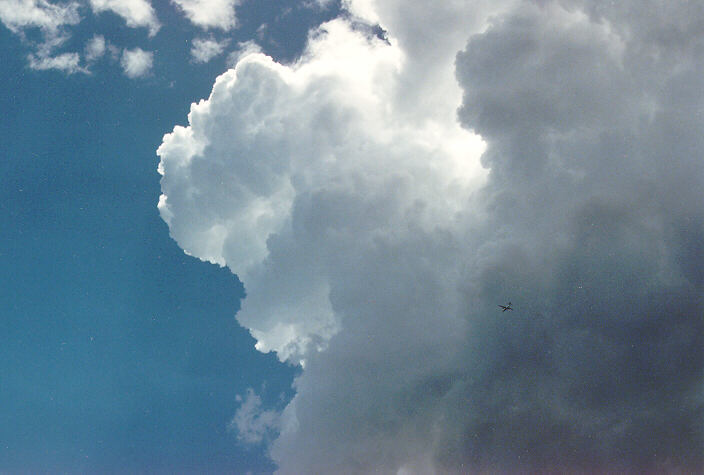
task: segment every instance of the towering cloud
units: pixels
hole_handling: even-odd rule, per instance
[[[701,165],[702,143],[704,11],[694,2],[525,1],[521,2],[381,2],[351,0],[348,10],[385,28],[387,39],[380,39],[346,20],[333,20],[312,33],[307,50],[298,62],[286,67],[261,54],[247,55],[216,81],[210,97],[191,108],[188,127],[176,127],[159,149],[163,193],[158,206],[174,237],[187,253],[231,268],[243,281],[248,293],[237,319],[256,337],[258,348],[305,367],[295,382],[296,395],[279,417],[261,410],[281,429],[270,450],[282,473],[452,473],[537,469],[632,470],[701,469],[703,463],[704,353],[704,169]],[[258,405],[251,395],[239,413],[242,427],[259,427],[251,409]],[[501,313],[497,304],[512,300],[515,311]]]

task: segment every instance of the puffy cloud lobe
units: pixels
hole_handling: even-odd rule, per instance
[[[704,175],[698,161],[701,151],[702,11],[692,2],[659,3],[550,1],[491,4],[450,2],[433,13],[425,3],[406,2],[408,12],[425,12],[440,20],[436,25],[402,13],[400,1],[355,3],[389,31],[389,42],[368,38],[339,19],[312,36],[308,50],[297,64],[284,67],[261,55],[249,55],[216,81],[210,98],[191,108],[188,127],[177,127],[160,148],[163,195],[158,206],[174,237],[188,253],[229,267],[241,277],[248,291],[237,319],[258,339],[257,347],[306,366],[295,382],[296,395],[280,416],[280,434],[270,450],[282,473],[463,473],[482,470],[694,470],[702,468],[703,310]],[[474,164],[484,147],[455,122],[454,110],[461,103],[458,120],[487,140],[482,162],[491,170],[487,178]],[[449,85],[454,57],[458,83],[442,98],[432,87]],[[496,305],[511,299],[516,310],[502,314]]]
[[[234,28],[237,22],[236,20],[235,7],[239,2],[236,0],[172,0],[183,12],[188,19],[195,25],[205,29],[216,28],[227,30]]]
[[[126,76],[130,78],[136,78],[144,76],[150,72],[153,62],[153,53],[145,51],[140,48],[136,48],[131,50],[124,50],[121,59],[121,65]]]
[[[124,19],[129,27],[145,27],[149,29],[149,35],[152,36],[156,34],[161,26],[157,18],[154,10],[148,0],[90,0],[91,7],[97,13],[107,11],[111,11]]]
[[[191,108],[189,128],[176,128],[160,146],[163,198],[159,205],[174,237],[189,254],[230,267],[247,281],[248,297],[238,318],[251,330],[262,350],[276,349],[282,359],[301,359],[309,347],[322,348],[339,324],[329,303],[330,275],[340,272],[333,263],[342,241],[350,238],[349,246],[366,246],[369,242],[355,242],[362,231],[373,241],[375,235],[395,234],[394,226],[403,222],[409,213],[423,218],[418,226],[433,227],[436,220],[451,219],[455,200],[433,203],[425,195],[443,187],[463,189],[478,172],[460,161],[481,145],[455,124],[447,129],[426,123],[426,130],[407,129],[389,114],[389,90],[400,65],[398,50],[350,29],[344,21],[333,21],[312,42],[306,58],[292,67],[285,67],[258,53],[246,57],[231,71],[218,78],[210,98]],[[425,157],[449,165],[429,175]],[[414,187],[421,176],[426,184]],[[397,191],[381,192],[379,187]],[[330,233],[341,240],[328,239]]]

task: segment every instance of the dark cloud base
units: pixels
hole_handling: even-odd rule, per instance
[[[467,361],[472,361],[448,396],[454,399],[451,419],[463,421],[455,433],[439,444],[438,461],[448,470],[635,473],[700,472],[704,467],[704,289],[702,283],[704,228],[700,204],[704,203],[702,161],[701,118],[691,110],[703,106],[702,79],[703,13],[687,2],[651,3],[663,16],[640,16],[641,3],[623,2],[610,9],[605,2],[539,2],[538,6],[526,5],[495,21],[485,33],[473,37],[457,59],[457,74],[466,94],[459,118],[489,141],[484,161],[492,171],[482,199],[491,216],[481,229],[489,241],[480,245],[476,264],[468,276],[467,305],[481,301],[488,305],[471,312]],[[511,297],[517,310],[509,316],[490,317],[492,304]]]

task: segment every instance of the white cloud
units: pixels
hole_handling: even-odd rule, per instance
[[[238,0],[172,0],[183,12],[188,19],[195,25],[205,29],[214,28],[219,28],[225,30],[233,29],[236,25],[236,20],[235,7],[239,4]]]
[[[307,242],[285,244],[303,247],[294,252],[308,263],[307,279],[290,274],[299,272],[297,259],[271,254],[278,239],[300,241],[293,234],[292,217],[326,197],[325,190],[340,194],[340,205],[368,188],[370,201],[355,204],[360,222],[349,222],[350,230],[375,216],[357,207],[378,208],[374,201],[378,198],[395,217],[379,216],[386,232],[393,232],[393,225],[405,226],[406,217],[419,213],[423,229],[452,218],[470,184],[480,182],[482,174],[476,162],[482,144],[459,126],[450,113],[438,119],[412,117],[421,125],[408,128],[393,115],[397,107],[394,96],[396,76],[403,60],[398,50],[352,30],[341,20],[325,25],[327,33],[319,35],[311,45],[305,60],[292,67],[285,67],[260,54],[245,56],[236,68],[218,78],[210,99],[192,107],[190,128],[178,128],[166,138],[161,148],[164,198],[161,204],[163,214],[173,207],[179,210],[170,221],[172,234],[186,251],[205,260],[227,265],[247,280],[248,297],[239,318],[250,328],[261,350],[277,350],[281,358],[302,359],[309,349],[322,347],[337,330],[339,322],[329,303],[330,279],[321,268],[331,264],[313,259]],[[367,168],[370,177],[358,183],[355,191],[345,175]],[[375,186],[385,182],[401,195],[388,197],[372,193]],[[457,190],[448,200],[431,201],[428,196],[447,187]],[[412,183],[421,176],[428,184],[415,188]],[[396,208],[408,200],[412,209]],[[196,178],[185,185],[186,175]],[[453,120],[447,124],[439,121],[448,117]]]
[[[111,11],[124,19],[127,25],[134,28],[139,27],[145,27],[149,29],[149,35],[152,36],[156,34],[160,28],[160,24],[157,18],[154,10],[148,0],[90,0],[91,7],[97,13]]]
[[[231,67],[235,67],[238,62],[246,56],[262,52],[261,48],[256,42],[249,40],[251,41],[242,42],[238,43],[236,51],[233,51],[228,55],[227,62]]]
[[[218,41],[212,38],[194,38],[191,50],[191,55],[195,62],[204,63],[209,61],[216,56],[220,55],[229,42],[228,40]]]
[[[79,3],[73,2],[58,4],[52,4],[45,0],[1,0],[0,5],[0,19],[7,28],[16,33],[20,32],[26,28],[39,28],[47,32],[55,32],[66,25],[75,25],[81,20],[78,11]]]
[[[296,395],[281,415],[271,453],[282,473],[446,473],[574,470],[581,471],[686,469],[704,464],[702,424],[704,353],[704,251],[704,176],[701,171],[704,60],[697,50],[704,41],[704,11],[692,2],[592,2],[573,0],[530,2],[441,2],[366,0],[347,4],[354,13],[382,24],[390,41],[378,40],[338,18],[313,33],[302,59],[286,67],[259,53],[240,56],[236,67],[218,78],[208,99],[192,106],[187,127],[176,127],[159,148],[163,192],[158,207],[178,244],[191,255],[229,267],[241,277],[248,294],[236,319],[257,339],[257,348],[306,365],[294,384]],[[512,299],[515,310],[502,315],[496,305]]]
[[[121,59],[121,65],[125,74],[126,75],[131,78],[141,77],[147,75],[151,70],[153,62],[153,53],[145,51],[140,48],[136,48],[131,50],[124,50]]]
[[[265,440],[269,439],[278,432],[280,421],[280,414],[272,410],[261,410],[262,402],[260,397],[249,387],[245,398],[237,395],[236,399],[240,404],[230,424],[230,428],[237,431],[238,439],[248,444],[258,444]]]
[[[44,70],[55,69],[70,74],[77,72],[86,72],[80,65],[80,56],[76,53],[64,53],[56,56],[45,56],[30,54],[28,58],[30,68],[37,70]]]
[[[85,57],[87,61],[91,62],[96,60],[104,55],[106,51],[106,43],[105,38],[101,35],[95,35],[92,39],[88,41],[85,47]]]
[[[28,64],[30,68],[37,70],[57,69],[69,74],[77,72],[86,72],[80,65],[79,54],[66,52],[57,55],[55,50],[65,43],[69,36],[65,28],[79,23],[81,19],[78,12],[79,4],[75,2],[71,2],[63,4],[53,4],[43,0],[18,1],[14,0],[1,0],[0,5],[0,19],[7,28],[27,40],[26,30],[37,29],[41,32],[42,41],[28,41],[34,51],[28,55]]]

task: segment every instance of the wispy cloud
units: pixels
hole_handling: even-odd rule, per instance
[[[57,69],[69,74],[77,72],[85,72],[85,68],[80,67],[80,58],[78,54],[66,52],[57,54],[56,49],[63,45],[70,36],[66,28],[78,24],[81,20],[78,3],[53,4],[43,0],[20,1],[16,0],[2,0],[0,4],[0,20],[9,29],[31,45],[33,52],[27,56],[29,68],[40,70]],[[39,30],[41,34],[41,41],[29,41],[26,32],[33,30]]]
[[[221,54],[230,41],[226,40],[218,41],[212,38],[195,38],[192,43],[191,54],[193,60],[199,63],[204,63]]]
[[[247,444],[258,444],[270,438],[278,432],[280,423],[280,414],[272,410],[263,410],[261,398],[249,387],[244,398],[238,394],[236,400],[241,404],[230,424],[230,428],[237,431],[238,439]]]
[[[63,26],[76,24],[81,20],[78,13],[79,5],[76,1],[63,4],[52,4],[45,0],[1,0],[0,5],[0,19],[7,28],[16,33],[22,32],[25,28],[39,28],[49,35],[56,34]]]
[[[64,53],[54,56],[45,56],[30,54],[28,58],[30,68],[37,70],[43,70],[56,69],[70,74],[80,71],[85,71],[80,65],[80,56],[76,53]]]

